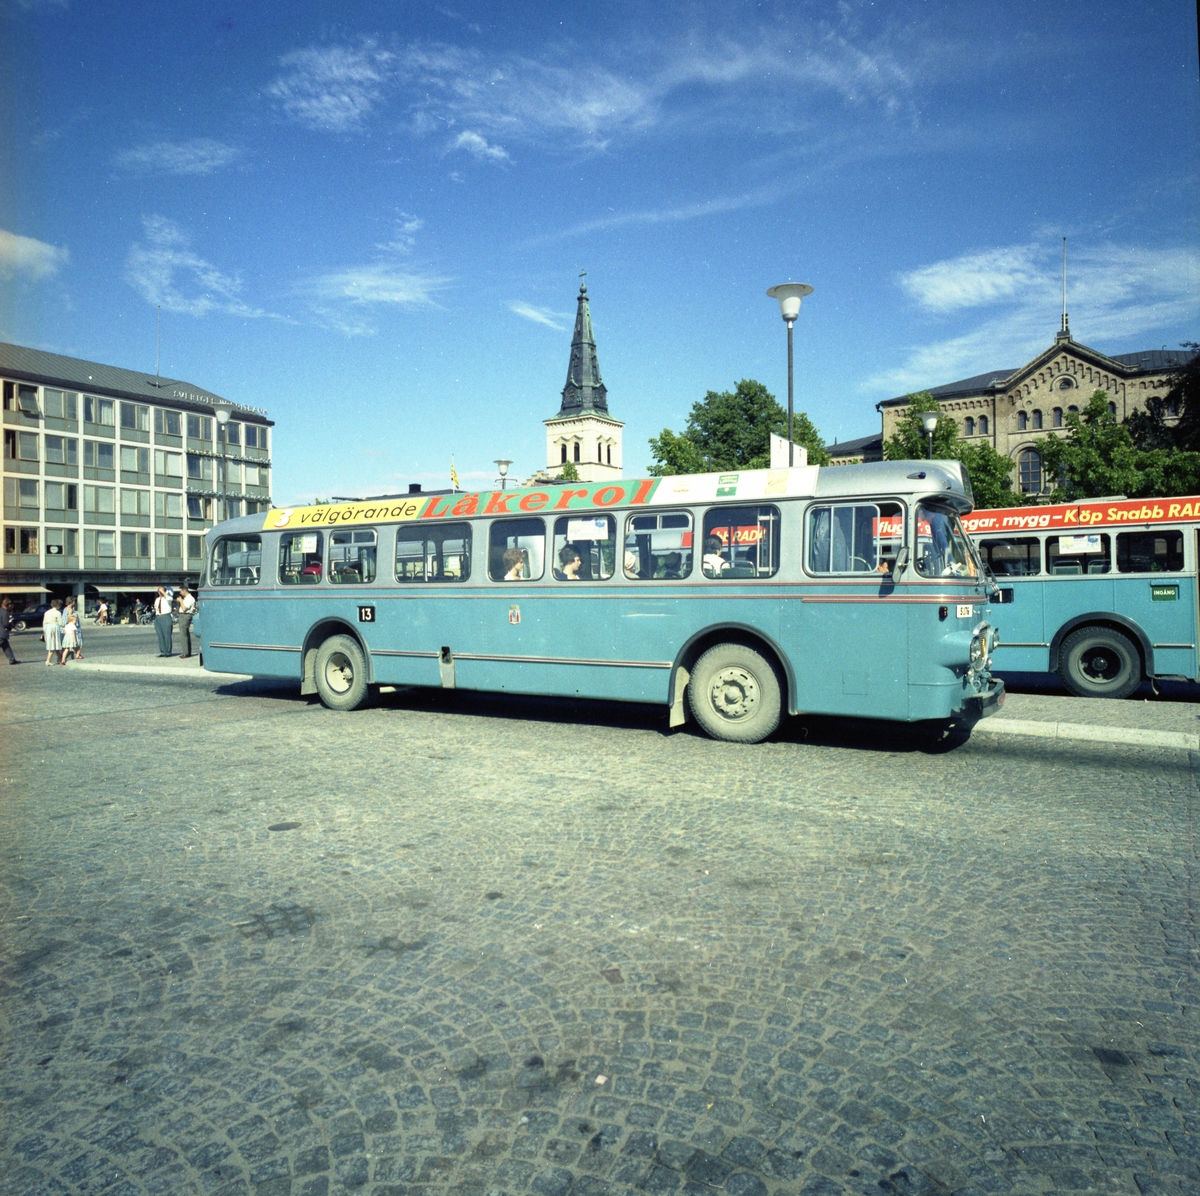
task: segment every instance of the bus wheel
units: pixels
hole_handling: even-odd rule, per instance
[[[775,669],[765,657],[753,649],[740,644],[726,643],[709,648],[696,662],[688,687],[689,705],[698,723],[714,739],[745,743],[757,743],[772,733],[779,725],[781,709],[781,688]]]
[[[354,710],[363,704],[369,692],[366,664],[358,644],[351,636],[337,635],[326,639],[318,649],[314,669],[316,687],[323,704],[332,710],[343,711]]]
[[[1060,649],[1059,675],[1065,687],[1075,696],[1123,699],[1137,690],[1141,680],[1140,656],[1131,641],[1120,633],[1101,627],[1078,629],[1067,637]]]

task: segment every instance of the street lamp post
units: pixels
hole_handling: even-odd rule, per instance
[[[227,484],[227,444],[228,440],[227,427],[233,408],[232,404],[222,402],[214,404],[215,416],[218,426],[218,437],[221,441],[222,449],[222,455],[220,465],[220,478],[218,511],[221,516],[217,523],[228,517]]]
[[[496,464],[500,476],[498,480],[502,490],[506,488],[507,473],[513,461],[505,459],[496,459],[494,463]]]
[[[939,412],[926,412],[921,414],[921,423],[927,435],[928,443],[927,458],[932,461],[933,439],[934,433],[938,422],[939,416]]]
[[[799,313],[802,299],[813,292],[813,286],[801,283],[786,283],[772,287],[766,292],[767,296],[776,299],[779,303],[781,314],[787,326],[788,380],[788,418],[787,427],[789,468],[793,465],[794,457],[793,436],[794,414],[793,328],[794,323]]]

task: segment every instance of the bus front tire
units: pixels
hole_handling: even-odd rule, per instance
[[[781,685],[775,668],[761,653],[743,644],[723,643],[709,649],[696,661],[688,686],[688,701],[693,714],[704,731],[714,739],[742,743],[757,743],[769,736],[779,725],[782,702]]]
[[[349,635],[337,635],[326,639],[318,649],[314,669],[315,684],[322,703],[330,709],[337,711],[350,711],[356,709],[366,701],[369,691],[366,663],[358,643]]]
[[[1060,652],[1059,675],[1065,687],[1075,696],[1120,699],[1128,697],[1139,687],[1141,679],[1140,655],[1130,640],[1118,632],[1102,627],[1086,627],[1071,633],[1063,643]]]

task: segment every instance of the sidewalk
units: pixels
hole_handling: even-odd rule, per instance
[[[201,669],[198,655],[186,659],[176,656],[161,659],[141,653],[132,654],[105,654],[103,661],[84,660],[70,662],[67,667],[77,671],[115,674],[138,675],[185,682],[220,682],[227,683],[250,680],[250,675],[211,672]]]

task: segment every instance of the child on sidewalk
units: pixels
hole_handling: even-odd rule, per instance
[[[62,647],[60,664],[65,666],[70,655],[74,652],[77,659],[81,656],[81,644],[77,617],[73,612],[62,630]]]

